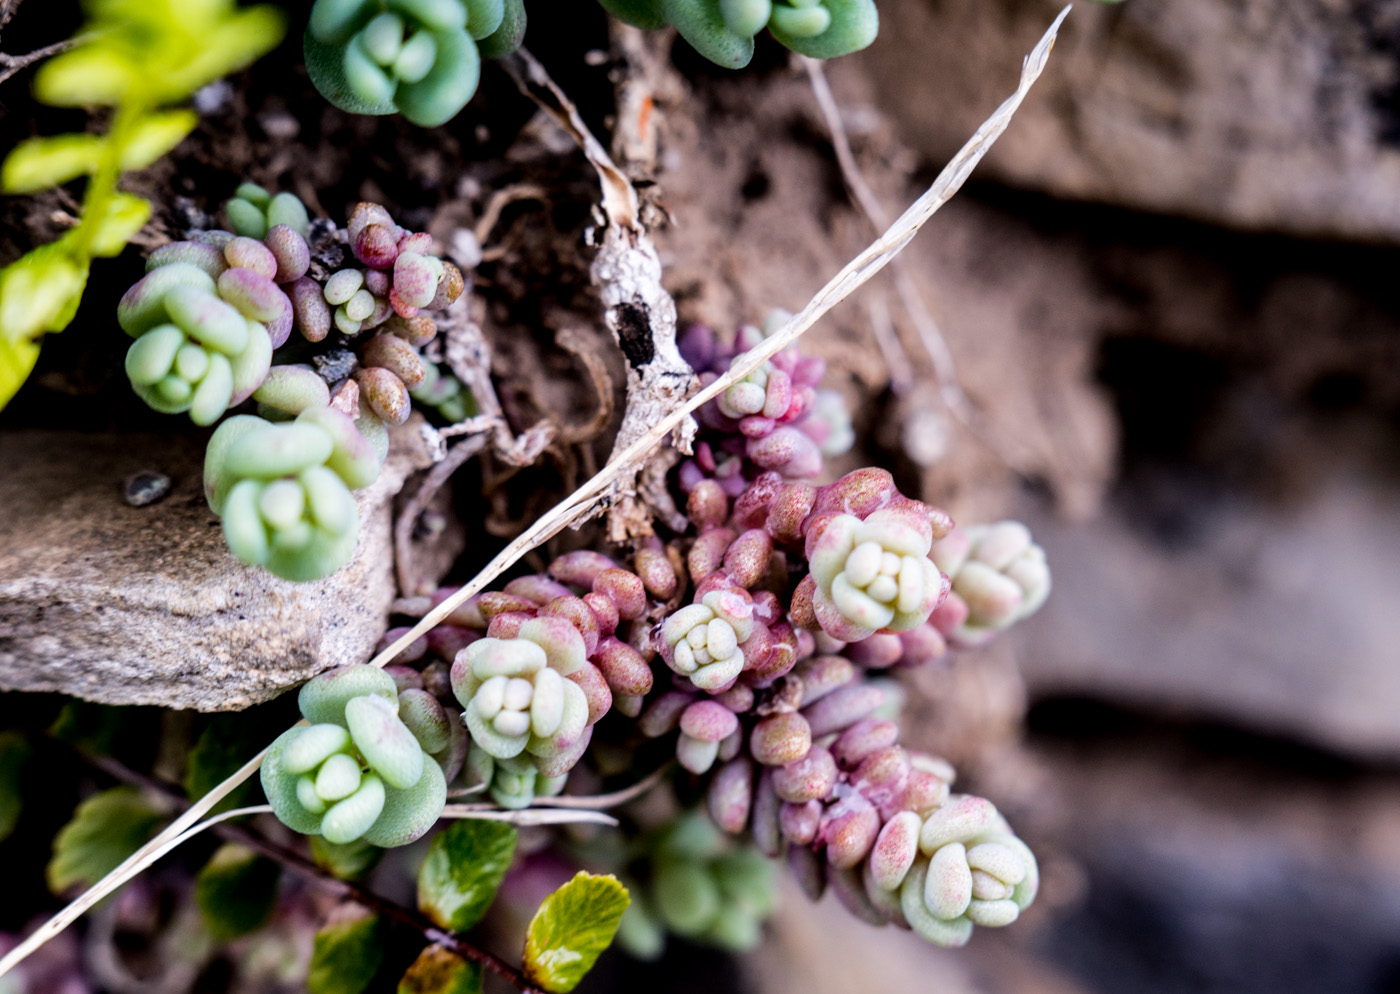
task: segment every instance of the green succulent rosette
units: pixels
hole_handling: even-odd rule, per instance
[[[794,52],[825,60],[867,48],[878,32],[878,13],[872,0],[600,0],[605,9],[620,19],[640,27],[654,28],[670,22],[687,42],[710,61],[729,68],[741,68],[752,60],[755,36],[766,27],[776,40]]]
[[[332,104],[348,112],[375,115],[399,113],[410,121],[424,127],[437,127],[454,117],[471,98],[478,84],[482,52],[495,58],[516,48],[524,34],[525,18],[523,0],[316,0],[312,7],[304,42],[304,53],[313,84]]]
[[[292,728],[273,742],[261,766],[262,787],[277,817],[291,829],[340,845],[362,840],[380,847],[402,846],[423,836],[438,819],[446,802],[446,777],[435,753],[447,757],[452,751],[452,720],[429,694],[407,690],[399,694],[391,676],[372,666],[356,665],[332,669],[302,686],[297,702],[309,725]]]
[[[224,211],[232,230],[238,235],[259,239],[265,238],[269,230],[278,225],[286,225],[299,233],[305,239],[311,223],[305,205],[295,195],[285,192],[274,195],[258,184],[244,183],[238,186],[232,198],[225,203]]]
[[[306,408],[294,420],[276,424],[250,414],[228,418],[215,432],[206,451],[205,490],[211,509],[223,519],[223,531],[230,550],[245,564],[262,566],[282,578],[301,582],[324,577],[343,566],[353,555],[358,532],[358,510],[350,491],[370,484],[377,476],[383,456],[349,417],[331,407]]]
[[[725,836],[705,815],[690,811],[648,840],[644,866],[636,868],[640,882],[619,931],[619,941],[628,951],[643,958],[654,958],[662,952],[666,933],[736,953],[752,950],[759,944],[763,923],[777,906],[777,866],[754,847]]]
[[[274,346],[265,320],[280,315],[238,296],[235,303],[225,299],[208,267],[188,261],[173,261],[155,266],[123,296],[118,306],[118,323],[135,340],[128,352],[124,366],[134,391],[151,407],[163,413],[189,412],[192,422],[201,425],[213,424],[230,407],[249,397],[267,374]],[[264,277],[250,270],[225,268],[217,276],[229,287],[247,280],[260,284]],[[272,298],[267,308],[281,306]],[[191,252],[210,247],[197,245]],[[268,280],[270,290],[280,294]]]

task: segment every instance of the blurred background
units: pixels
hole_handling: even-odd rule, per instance
[[[958,955],[913,948],[825,909],[788,901],[779,934],[802,955],[771,947],[758,956],[756,989],[791,991],[874,989],[1009,992],[1388,992],[1400,990],[1400,319],[1400,3],[1314,0],[1130,0],[1120,5],[1076,4],[1041,81],[970,183],[908,250],[967,394],[984,416],[982,442],[946,415],[926,373],[875,413],[908,473],[963,520],[1023,515],[1047,550],[1057,588],[1046,609],[1003,643],[919,679],[935,703],[918,733],[950,753],[1035,845],[1047,872],[1043,899],[1020,928],[980,933]],[[881,5],[882,33],[870,50],[827,67],[857,154],[872,178],[903,171],[914,183],[883,188],[885,206],[898,210],[1013,88],[1020,61],[1060,7],[1040,0],[902,0]],[[862,977],[870,962],[889,965],[888,979]],[[920,348],[895,316],[910,356]]]

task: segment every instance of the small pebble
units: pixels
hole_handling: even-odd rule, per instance
[[[127,504],[134,507],[144,507],[158,502],[169,493],[172,483],[171,478],[164,474],[153,471],[140,471],[126,478],[123,484],[123,496]]]
[[[358,368],[358,361],[354,352],[343,348],[336,348],[312,357],[311,362],[317,373],[330,385],[337,383],[349,376]]]

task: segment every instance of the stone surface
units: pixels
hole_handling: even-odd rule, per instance
[[[1400,153],[1397,102],[1400,5],[1392,0],[1130,0],[1121,4],[1077,3],[1061,35],[1048,70],[982,168],[981,176],[1053,194],[1202,219],[1231,226],[1343,238],[1400,240]],[[1021,59],[1063,5],[1055,0],[902,0],[881,6],[881,34],[868,51],[833,64],[838,96],[850,91],[839,84],[867,74],[876,84],[875,104],[896,118],[901,136],[938,166],[1013,89]]]
[[[202,492],[202,439],[163,435],[105,435],[28,431],[0,434],[0,648],[0,689],[60,692],[108,704],[151,704],[208,711],[240,709],[270,698],[330,666],[366,660],[387,625],[388,606],[395,595],[391,535],[391,501],[409,473],[424,464],[409,432],[396,431],[393,454],[375,484],[356,493],[362,527],[354,560],[330,578],[300,585],[240,564],[227,552],[217,518],[209,511]],[[142,469],[163,472],[175,481],[171,493],[158,503],[136,509],[123,501],[122,482]]]
[[[998,937],[1039,951],[1099,994],[1278,994],[1373,994],[1394,990],[1400,947],[1400,786],[1392,772],[1363,772],[1315,754],[1277,749],[1243,737],[1200,740],[1166,730],[1087,731],[1087,715],[1065,714],[1059,724],[1061,735],[1032,737],[1031,748],[1042,773],[1031,811],[1009,812],[1046,868],[1047,896],[1062,902],[1032,930],[1007,929]]]
[[[1239,725],[1378,760],[1400,760],[1400,676],[1395,647],[1400,644],[1400,518],[1395,514],[1400,488],[1343,467],[1300,503],[1280,508],[1238,491],[1223,496],[1187,489],[1197,497],[1190,539],[1166,545],[1118,511],[1079,527],[1041,518],[1032,524],[1053,565],[1056,589],[1049,605],[1018,634],[1019,655],[1032,696],[1086,696]]]

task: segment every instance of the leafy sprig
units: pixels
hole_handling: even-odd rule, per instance
[[[38,71],[34,85],[36,98],[55,107],[112,107],[107,133],[33,137],[19,144],[0,167],[0,190],[12,194],[32,193],[88,175],[79,222],[56,241],[34,249],[0,271],[0,407],[16,393],[37,362],[40,336],[64,330],[76,313],[94,258],[117,256],[150,216],[151,204],[117,188],[123,172],[145,168],[173,149],[197,125],[197,116],[188,109],[165,109],[190,97],[198,88],[250,63],[273,48],[283,36],[284,18],[273,6],[239,8],[230,0],[91,0],[89,20],[69,50],[49,60]]]

